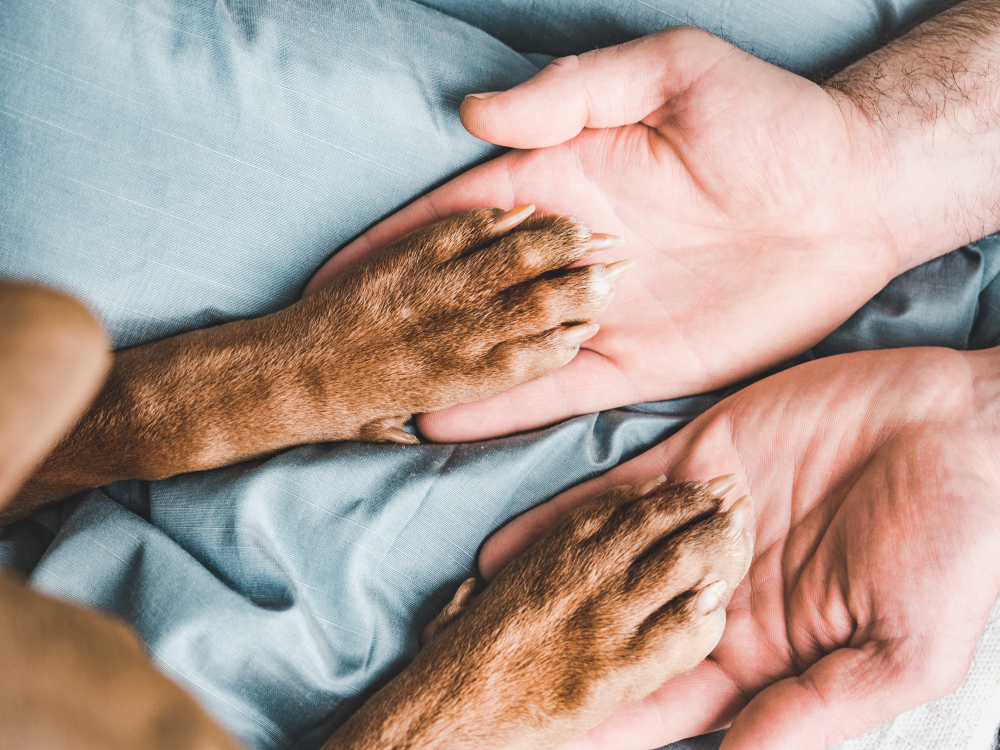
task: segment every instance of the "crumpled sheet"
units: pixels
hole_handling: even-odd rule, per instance
[[[500,151],[466,134],[456,113],[464,93],[509,87],[533,74],[551,56],[616,42],[676,23],[695,23],[802,74],[817,75],[865,54],[875,39],[895,32],[935,3],[800,0],[589,2],[328,0],[95,0],[81,5],[35,0],[0,0],[0,275],[45,282],[77,294],[101,317],[119,347],[282,307],[296,298],[305,281],[329,253],[424,191]],[[382,446],[335,444],[301,447],[264,460],[155,483],[123,482],[82,495],[0,530],[0,564],[26,574],[37,589],[118,614],[133,623],[159,667],[189,690],[249,748],[316,749],[337,724],[414,656],[420,630],[473,570],[481,540],[516,514],[659,443],[725,394],[718,393],[583,416],[531,434],[467,445]],[[905,274],[805,358],[867,348],[919,345],[977,348],[996,345],[1000,334],[1000,239],[993,236]],[[988,709],[1000,648],[993,620],[968,681],[954,696],[906,715],[850,747],[929,747],[956,750]],[[677,745],[691,750],[717,747],[714,735]]]

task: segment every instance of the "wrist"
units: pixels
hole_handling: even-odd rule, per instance
[[[854,167],[865,174],[872,193],[872,205],[883,221],[898,251],[900,273],[1000,229],[1000,210],[995,197],[1000,189],[1000,88],[993,73],[1000,55],[1000,14],[988,0],[968,0],[922,24],[903,37],[864,58],[827,81],[824,87],[840,108],[852,137]]]
[[[828,89],[840,108],[850,131],[853,167],[867,189],[870,208],[884,227],[897,259],[897,275],[1000,229],[1000,219],[989,197],[995,187],[992,172],[1000,164],[983,152],[984,146],[953,134],[941,134],[938,126],[901,127],[873,120],[853,97]]]

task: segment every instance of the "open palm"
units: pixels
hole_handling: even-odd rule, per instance
[[[615,301],[600,318],[601,330],[570,365],[555,373],[487,401],[422,416],[421,431],[435,440],[466,440],[527,429],[581,413],[706,391],[756,373],[811,346],[851,315],[905,265],[879,213],[867,160],[870,136],[826,90],[695,29],[671,29],[620,47],[557,61],[525,84],[485,99],[466,99],[462,119],[473,134],[492,142],[521,148],[460,176],[379,225],[335,256],[309,283],[310,292],[367,253],[406,232],[472,206],[510,206],[534,202],[542,212],[576,214],[597,231],[622,234],[626,246],[594,254],[596,260],[636,259],[636,273],[619,283]]]
[[[663,472],[676,481],[738,471],[743,479],[731,496],[751,492],[757,502],[748,528],[756,533],[755,556],[748,575],[729,603],[727,630],[712,656],[696,669],[619,712],[571,746],[582,748],[650,748],[734,723],[723,747],[729,750],[815,750],[832,747],[918,705],[949,693],[962,680],[1000,587],[1000,559],[995,555],[1000,531],[1000,462],[996,459],[999,355],[994,350],[973,355],[938,349],[905,349],[845,355],[809,363],[760,381],[717,405],[668,441],[606,475],[574,489],[514,520],[486,543],[479,562],[487,579],[563,514],[606,488]]]

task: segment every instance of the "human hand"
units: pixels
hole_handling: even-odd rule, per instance
[[[606,262],[627,256],[637,260],[637,272],[620,283],[615,304],[600,317],[601,330],[567,367],[487,401],[420,417],[420,431],[434,440],[467,440],[536,427],[576,414],[705,391],[757,373],[802,351],[832,331],[900,271],[919,262],[899,248],[882,214],[873,138],[847,111],[848,103],[800,77],[755,58],[700,30],[676,27],[624,45],[557,61],[525,84],[486,99],[467,98],[460,113],[471,133],[493,143],[535,150],[512,152],[470,171],[414,203],[338,253],[314,276],[306,291],[315,290],[367,253],[406,232],[471,206],[535,203],[546,213],[570,213],[627,239],[625,247],[595,253],[591,258]]]
[[[667,487],[662,476],[635,485],[616,487],[571,513],[501,573],[471,604],[472,578],[464,584],[439,619],[434,638],[406,670],[365,704],[328,742],[328,749],[371,750],[385,747],[462,750],[542,750],[556,746],[595,725],[623,703],[645,696],[665,679],[691,669],[713,649],[725,626],[723,598],[738,585],[749,565],[752,546],[744,525],[751,507],[750,498],[741,498],[720,514],[721,496],[732,487],[733,477],[721,477],[707,484],[691,482]]]
[[[734,492],[752,492],[756,504],[748,527],[755,536],[755,556],[749,572],[729,603],[726,633],[708,661],[623,710],[567,747],[611,750],[650,748],[733,724],[723,746],[727,750],[809,750],[832,747],[920,704],[947,694],[961,682],[1000,586],[1000,468],[995,447],[1000,443],[1000,350],[963,354],[943,349],[904,349],[837,356],[802,365],[755,383],[714,407],[666,442],[604,476],[570,490],[510,523],[485,544],[479,562],[487,580],[564,514],[607,487],[665,471],[672,482],[736,470],[744,479]]]

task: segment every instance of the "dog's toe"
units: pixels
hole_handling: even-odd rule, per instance
[[[410,414],[374,420],[362,426],[360,430],[359,439],[369,442],[392,442],[400,444],[419,444],[419,438],[415,435],[404,430],[403,426],[410,418]]]

